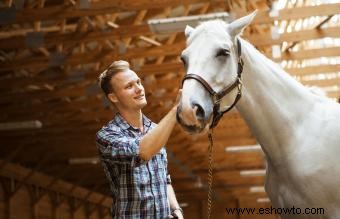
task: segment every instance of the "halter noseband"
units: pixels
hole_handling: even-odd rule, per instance
[[[224,114],[229,111],[234,107],[241,97],[242,93],[241,90],[242,86],[241,75],[243,70],[243,66],[244,64],[242,59],[241,58],[241,47],[239,39],[237,39],[238,64],[238,68],[236,81],[234,83],[227,87],[223,89],[219,92],[215,92],[211,86],[207,83],[207,81],[200,76],[196,74],[188,74],[183,78],[182,83],[182,87],[184,82],[184,81],[188,79],[193,79],[197,81],[203,85],[203,86],[209,93],[212,96],[214,104],[213,111],[213,120],[209,128],[211,129],[215,127]],[[220,108],[220,102],[224,96],[231,92],[236,86],[238,88],[238,92],[232,105],[225,110],[221,111],[219,110]]]

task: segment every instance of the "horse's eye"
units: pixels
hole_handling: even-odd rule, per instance
[[[230,51],[226,49],[219,49],[216,55],[216,57],[224,56],[228,56],[230,53]]]
[[[184,65],[186,65],[186,58],[183,56],[180,57],[180,58]]]

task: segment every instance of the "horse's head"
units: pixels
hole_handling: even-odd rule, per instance
[[[177,110],[177,120],[185,130],[191,133],[200,133],[212,123],[213,108],[216,101],[211,92],[219,92],[233,84],[237,80],[238,58],[236,41],[237,37],[247,25],[249,25],[256,13],[256,12],[236,20],[229,24],[219,20],[204,22],[195,29],[189,26],[186,27],[185,32],[187,39],[187,47],[182,53],[181,58],[185,66],[187,72],[187,76],[183,82],[182,93],[182,97]],[[236,93],[232,91],[224,97],[221,106],[235,98]]]

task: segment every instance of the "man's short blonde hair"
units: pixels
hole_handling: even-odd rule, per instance
[[[113,88],[111,84],[111,78],[116,74],[120,72],[123,72],[130,69],[130,66],[128,62],[123,60],[118,60],[120,61],[115,61],[110,64],[110,66],[99,75],[99,85],[105,94],[106,95],[107,95],[113,92]]]

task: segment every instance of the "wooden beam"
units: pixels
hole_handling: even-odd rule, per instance
[[[151,2],[147,0],[141,0],[137,1],[131,0],[118,0],[120,1],[102,0],[104,1],[91,2],[90,8],[84,9],[77,8],[72,6],[68,6],[62,5],[46,7],[42,9],[24,9],[17,12],[15,23],[32,22],[42,20],[59,20],[66,19],[74,17],[79,17],[101,15],[117,13],[121,12],[134,11],[144,10],[149,9],[156,9],[169,7],[173,7],[198,3],[202,2],[206,2],[206,0],[171,0],[157,1]],[[223,2],[223,0],[213,0],[216,2]]]
[[[15,30],[1,31],[0,34],[0,38],[8,38],[20,35],[23,36],[30,32],[34,32],[34,29],[32,28],[23,28]],[[43,32],[56,32],[60,30],[60,27],[58,26],[50,26],[46,27],[41,27],[40,31]],[[64,29],[72,32],[76,30],[76,24],[68,24],[70,25],[65,25]],[[37,8],[36,10],[38,10]]]
[[[33,175],[37,172],[41,170],[41,167],[47,163],[47,161],[51,159],[53,155],[53,153],[52,151],[48,151],[47,153],[46,151],[44,155],[42,155],[42,159],[40,159],[33,169],[30,169],[30,170],[19,182],[16,186],[14,190],[12,191],[11,196],[12,196],[17,192],[18,192],[21,187],[26,184]]]
[[[103,40],[107,40],[107,39],[111,40],[115,39],[116,40],[122,37],[128,37],[139,36],[144,34],[149,36],[151,33],[147,24],[143,24],[141,25],[128,25],[109,31],[105,32],[99,31],[95,32],[95,31],[83,33],[79,32],[75,33],[56,33],[44,34],[44,46],[48,47],[56,45],[61,42],[66,46],[74,45],[76,43],[84,43],[92,41]],[[26,44],[26,37],[18,36],[7,39],[0,40],[0,49],[29,48]],[[13,43],[17,43],[17,46],[11,45],[7,45]],[[6,41],[8,42],[6,46]]]
[[[106,1],[92,2],[89,9],[80,9],[75,7],[62,5],[46,7],[41,9],[34,8],[21,10],[16,13],[16,23],[31,22],[43,20],[61,20],[75,17],[79,17],[100,15],[117,13],[127,11],[133,11],[147,9],[153,9],[170,7],[174,7],[182,5],[186,6],[191,4],[208,2],[205,0],[186,0],[182,1],[176,0],[171,0],[152,2],[145,0],[143,0],[136,2],[132,0],[113,2],[109,0],[104,0]],[[271,23],[277,19],[279,20],[296,19],[313,16],[326,16],[340,13],[339,9],[340,5],[338,2],[334,4],[327,4],[315,6],[309,6],[285,9],[279,11],[279,16],[274,18],[269,16],[267,11],[263,11],[259,12],[254,21],[257,23]],[[226,1],[220,0],[214,0],[213,3],[223,3]],[[238,16],[243,16],[244,14]]]
[[[107,63],[111,62],[113,60],[117,60],[122,59],[124,60],[136,58],[153,57],[157,57],[165,54],[168,55],[176,55],[180,53],[185,47],[185,42],[177,43],[176,44],[159,46],[160,47],[137,48],[129,49],[123,54],[119,54],[116,50],[106,49],[99,51],[92,51],[91,53],[83,54],[78,54],[65,57],[65,61],[62,65],[74,65],[83,64],[100,61],[100,62]],[[5,61],[7,62],[0,65],[0,71],[16,70],[28,68],[48,67],[50,65],[50,61],[48,57],[33,57],[35,58],[21,59],[22,60]]]
[[[321,22],[314,28],[318,29],[322,29],[320,28],[329,21],[334,15],[331,15],[329,16]]]
[[[269,11],[259,11],[259,12],[254,19],[253,23],[255,24],[268,23],[273,23],[276,19],[277,21],[288,20],[295,20],[309,17],[318,16],[328,16],[340,13],[340,3],[337,3],[333,4],[324,4],[313,6],[307,6],[290,8],[286,8],[278,11],[279,15],[277,17],[273,17],[269,16]],[[238,15],[238,16],[242,16],[246,15],[246,13]]]
[[[327,48],[309,49],[301,50],[294,52],[288,52],[282,53],[280,58],[273,58],[270,54],[269,58],[276,62],[284,60],[298,60],[311,59],[325,57],[331,57],[340,56],[340,47],[329,47],[331,48]]]
[[[44,39],[44,46],[48,47],[56,45],[58,42],[62,42],[66,45],[74,45],[74,43],[84,43],[92,41],[100,40],[113,39],[119,39],[122,37],[129,37],[145,35],[153,35],[149,29],[148,25],[143,24],[139,25],[122,26],[114,30],[105,32],[99,31],[94,31],[86,33],[57,33],[45,34]],[[273,44],[277,44],[282,41],[298,41],[305,40],[307,33],[313,35],[310,37],[314,37],[320,38],[320,33],[326,36],[332,37],[335,34],[334,37],[338,37],[340,33],[334,33],[338,28],[333,27],[333,28],[318,29],[301,31],[304,33],[299,34],[300,30],[298,33],[285,33],[289,35],[285,37],[280,36],[280,38],[273,41],[271,35],[267,34],[266,40],[261,39],[262,35],[260,34],[256,37],[249,37],[250,41],[255,45],[259,46],[263,46]],[[0,49],[10,49],[21,48],[19,49],[27,48],[26,41],[26,37],[19,36],[6,39],[0,40]],[[267,39],[270,39],[270,42],[266,42]]]
[[[325,87],[329,87],[337,85],[340,85],[340,77],[336,78],[326,79],[315,80],[311,80],[299,81],[301,82],[305,85],[312,86]]]
[[[329,28],[305,30],[304,30],[293,32],[280,34],[279,38],[277,39],[273,39],[271,35],[272,34],[260,35],[252,35],[248,37],[244,37],[247,39],[255,46],[267,46],[271,45],[280,44],[284,42],[291,42],[309,40],[318,39],[327,37],[331,37],[336,38],[340,37],[340,27],[331,27]]]
[[[76,198],[81,199],[87,194],[88,194],[89,190],[78,186],[72,193],[67,193],[68,190],[73,187],[73,184],[67,182],[62,180],[60,180],[48,189],[62,194],[66,196],[71,196]],[[23,180],[31,170],[22,166],[12,163],[8,163],[4,168],[0,170],[0,174],[1,176],[17,180],[19,182]],[[48,185],[53,181],[53,177],[47,175],[42,173],[37,172],[28,179],[26,183],[39,187],[44,188]],[[89,198],[88,196],[87,201],[93,204],[97,204],[103,197],[104,195],[98,193],[93,193]],[[111,197],[107,196],[105,202],[102,202],[102,206],[109,208],[111,207]]]
[[[102,63],[109,62],[115,59],[121,59],[142,58],[146,56],[159,56],[163,54],[172,55],[179,55],[185,45],[184,43],[179,43],[172,45],[165,45],[154,48],[140,48],[134,49],[125,54],[116,55],[112,55],[113,51],[109,50],[87,54],[74,55],[69,57],[66,57],[64,65],[73,65],[82,64],[101,61]],[[266,46],[274,44],[279,44],[285,41],[287,42],[317,39],[327,37],[340,37],[340,27],[331,27],[319,30],[315,29],[281,34],[279,38],[274,40],[269,34],[265,35],[252,35],[248,37],[248,40],[256,46]],[[19,60],[6,61],[0,65],[0,72],[3,71],[15,70],[29,68],[48,67],[50,63],[49,57],[41,57],[37,58],[33,58],[27,58]],[[0,41],[0,45],[7,46],[17,47],[16,45],[23,44],[14,40],[14,42],[10,43],[6,41]],[[68,40],[66,38],[52,42],[55,44],[62,41],[66,44]],[[77,40],[85,39],[89,39],[88,37],[82,36]],[[114,33],[118,37],[118,31]],[[138,31],[131,27],[131,30]],[[77,37],[69,37],[77,39]]]
[[[331,98],[332,98],[339,103],[340,103],[340,91],[339,90],[337,91],[331,91],[327,92],[327,96]]]
[[[316,74],[321,73],[332,73],[339,72],[340,70],[340,64],[336,64],[334,65],[322,65],[312,66],[300,68],[293,68],[287,69],[285,70],[291,74],[291,75],[295,75],[299,76]]]

